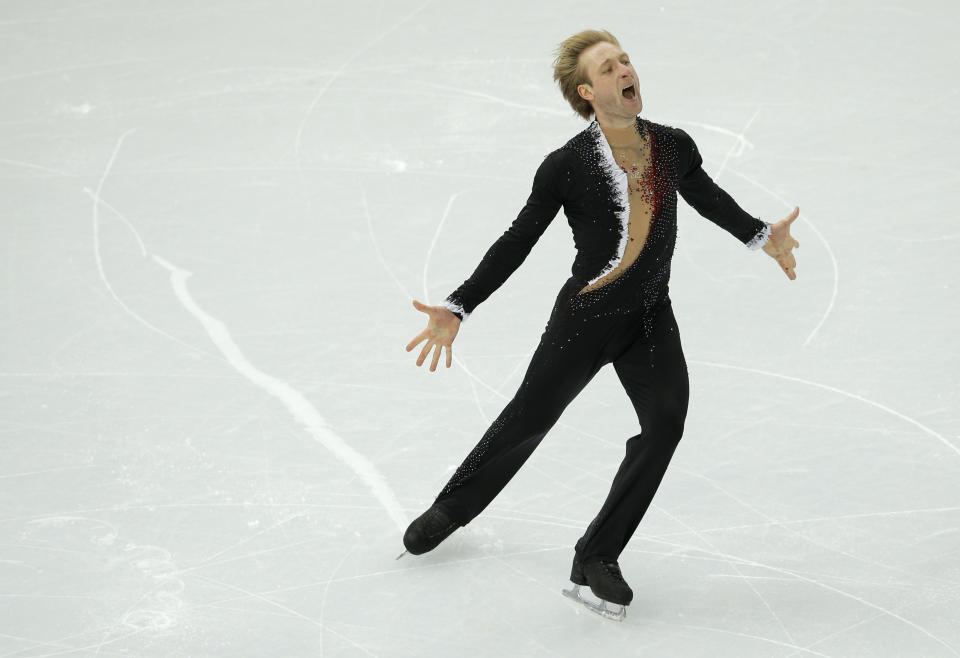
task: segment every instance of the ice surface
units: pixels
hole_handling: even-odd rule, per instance
[[[960,441],[957,279],[957,5],[948,3],[720,3],[186,2],[19,2],[0,8],[2,299],[0,373],[0,656],[795,656],[960,656]],[[540,159],[586,125],[565,106],[551,78],[551,51],[563,37],[587,26],[611,29],[634,59],[646,118],[686,129],[698,142],[708,173],[748,211],[775,222],[800,205],[797,281],[679,202],[679,236],[670,289],[692,378],[686,432],[652,506],[619,562],[636,595],[622,624],[603,620],[564,598],[574,543],[599,508],[637,419],[611,368],[604,369],[569,408],[524,468],[484,513],[430,554],[396,560],[405,524],[423,511],[515,391],[575,252],[561,213],[515,275],[471,316],[455,342],[455,367],[431,372],[403,348],[426,324],[411,299],[436,305],[467,276],[520,209]]]

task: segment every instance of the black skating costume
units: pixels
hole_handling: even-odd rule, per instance
[[[545,158],[536,173],[530,197],[512,225],[491,246],[471,276],[442,302],[463,321],[518,268],[562,206],[572,230],[577,253],[570,277],[560,289],[548,321],[517,392],[456,471],[434,502],[460,524],[465,526],[487,506],[525,462],[568,405],[605,363],[612,363],[638,415],[641,432],[626,441],[626,454],[601,509],[575,548],[580,561],[617,560],[649,506],[683,432],[689,394],[688,373],[668,292],[671,260],[675,244],[677,191],[697,212],[732,234],[751,250],[759,249],[768,239],[771,225],[745,212],[702,168],[702,159],[692,138],[684,131],[637,117],[637,131],[649,139],[651,164],[643,183],[652,209],[649,231],[638,257],[624,268],[623,260],[629,232],[630,204],[627,173],[618,165],[597,120]],[[600,287],[587,288],[606,276]]]

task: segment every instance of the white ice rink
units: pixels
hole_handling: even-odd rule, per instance
[[[732,657],[960,656],[960,481],[958,131],[958,5],[952,2],[522,2],[91,1],[12,0],[0,4],[0,169],[2,248],[0,397],[0,658],[49,656]],[[678,199],[679,234],[670,289],[690,370],[691,394],[685,433],[652,505],[619,562],[636,595],[622,623],[602,619],[563,597],[575,542],[599,508],[638,420],[610,365],[600,371],[490,508],[430,554],[397,559],[405,524],[423,512],[516,390],[576,252],[562,211],[518,271],[460,327],[452,369],[419,367],[404,347],[426,324],[411,299],[436,304],[461,283],[518,213],[542,157],[587,125],[566,106],[551,78],[552,50],[561,39],[585,27],[611,29],[637,65],[645,118],[685,129],[697,140],[707,172],[749,212],[775,223],[797,206],[797,279],[791,282],[765,252],[752,252]]]

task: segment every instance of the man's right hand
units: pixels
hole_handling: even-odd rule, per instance
[[[452,367],[452,343],[458,332],[461,321],[457,316],[444,306],[429,306],[422,303],[417,300],[413,300],[413,304],[416,309],[428,314],[429,318],[427,328],[411,340],[405,349],[409,352],[422,341],[427,340],[427,344],[423,348],[417,360],[416,365],[421,366],[432,348],[434,353],[430,370],[435,372],[443,347],[447,347],[446,368]]]

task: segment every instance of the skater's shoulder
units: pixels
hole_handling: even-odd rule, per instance
[[[575,135],[559,146],[555,148],[544,156],[544,161],[552,166],[566,170],[581,168],[585,162],[584,153],[591,148],[590,139],[586,129]]]
[[[651,131],[662,135],[666,135],[678,142],[686,142],[693,141],[691,137],[686,131],[681,128],[670,125],[666,123],[661,123],[649,121],[647,123]]]
[[[576,156],[575,152],[568,148],[568,144],[564,144],[547,153],[543,158],[543,165],[556,171],[564,170],[568,170],[572,167],[576,166]]]
[[[592,149],[596,143],[599,126],[596,120],[592,120],[585,128],[569,138],[566,142],[560,149],[569,153],[575,153],[582,152],[587,149]]]

